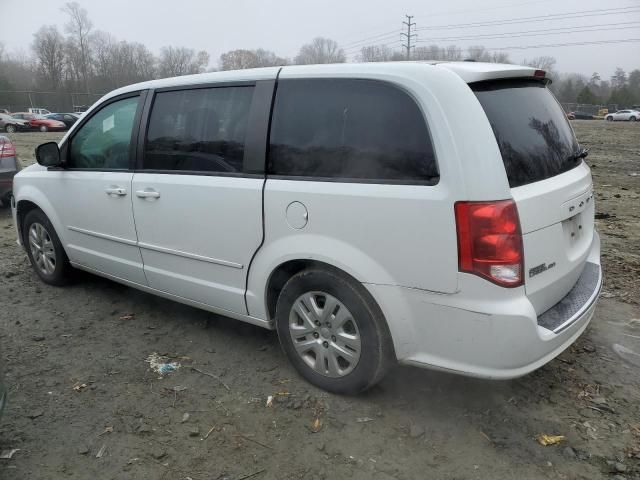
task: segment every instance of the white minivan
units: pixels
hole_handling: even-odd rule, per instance
[[[545,72],[526,67],[466,62],[446,63],[401,62],[280,67],[212,73],[151,81],[118,89],[99,100],[59,143],[42,144],[37,151],[38,162],[15,176],[12,205],[17,234],[37,274],[47,283],[61,285],[76,267],[155,294],[276,331],[285,352],[299,373],[312,383],[332,392],[353,393],[372,387],[395,362],[485,378],[504,379],[525,375],[556,357],[582,334],[592,317],[602,281],[599,238],[594,228],[594,199],[590,170],[562,109],[548,89]]]

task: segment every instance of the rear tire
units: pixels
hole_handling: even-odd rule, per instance
[[[300,272],[291,277],[284,286],[277,301],[275,319],[279,338],[283,349],[296,370],[309,382],[325,390],[340,394],[354,394],[367,390],[380,381],[388,370],[395,362],[392,340],[384,317],[373,299],[363,286],[346,275],[328,269],[312,268]]]
[[[70,280],[72,269],[65,251],[53,226],[45,214],[40,209],[35,209],[28,212],[24,220],[22,232],[25,247],[32,266],[42,281],[50,285],[61,286],[67,284]]]
[[[15,133],[17,129],[16,126],[9,124],[5,126],[5,131],[8,133]]]
[[[46,132],[48,131],[48,127],[46,125],[42,125],[39,127],[39,131],[42,132]]]

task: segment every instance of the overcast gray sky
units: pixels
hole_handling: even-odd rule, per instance
[[[78,0],[87,9],[95,28],[110,33],[119,39],[144,43],[155,53],[164,45],[184,46],[209,52],[212,66],[216,66],[219,55],[228,50],[240,48],[263,48],[275,51],[279,56],[294,57],[300,45],[318,35],[333,38],[344,46],[351,61],[362,45],[385,43],[392,47],[398,46],[404,13],[414,15],[419,42],[465,46],[478,44],[493,48],[629,39],[640,39],[640,0],[449,0],[445,2],[428,2],[421,0],[329,0],[310,2],[299,0],[283,0],[268,2],[256,0],[180,0]],[[628,71],[640,67],[640,42],[534,48],[525,50],[513,49],[508,51],[513,62],[545,54],[555,56],[558,71],[590,74],[595,70],[607,79],[618,66]],[[0,39],[9,52],[28,51],[35,31],[44,24],[64,25],[65,17],[61,10],[65,0],[0,1]],[[481,26],[467,24],[504,20],[514,22]],[[548,17],[519,21],[524,17],[537,17],[569,13],[566,17]],[[503,38],[459,38],[509,34]],[[448,40],[430,40],[444,37]]]

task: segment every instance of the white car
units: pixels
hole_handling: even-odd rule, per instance
[[[628,110],[620,110],[613,113],[608,114],[605,116],[605,120],[610,121],[633,121],[640,120],[640,113],[639,111],[627,109]]]
[[[155,294],[270,329],[277,330],[283,349],[297,370],[310,382],[332,392],[358,392],[373,386],[395,362],[485,378],[504,379],[525,375],[556,357],[583,333],[593,314],[602,281],[599,238],[594,228],[594,198],[590,169],[560,106],[547,88],[544,72],[527,67],[477,63],[417,63],[409,62],[299,66],[210,73],[147,82],[122,88],[105,96],[77,122],[59,144],[47,143],[37,149],[38,162],[15,176],[13,213],[19,241],[24,245],[34,269],[44,282],[59,286],[76,267]]]

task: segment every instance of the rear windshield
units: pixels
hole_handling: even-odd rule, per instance
[[[500,149],[510,186],[517,187],[549,178],[574,168],[581,163],[581,159],[573,159],[579,148],[577,141],[561,107],[543,82],[526,80],[480,82],[471,85],[488,118]]]

